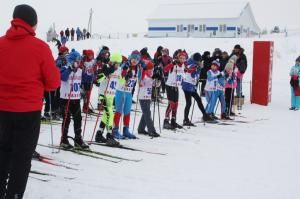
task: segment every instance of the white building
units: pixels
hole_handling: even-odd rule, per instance
[[[154,13],[147,19],[148,23],[148,37],[247,37],[259,33],[260,29],[257,25],[249,3],[238,3],[208,2],[206,3],[195,3],[173,4],[163,4],[158,6]]]

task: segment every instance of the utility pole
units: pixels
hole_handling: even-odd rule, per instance
[[[92,20],[93,10],[91,7],[90,12],[88,24],[87,30],[92,36]]]

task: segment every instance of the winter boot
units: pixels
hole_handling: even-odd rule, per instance
[[[116,127],[112,129],[112,134],[114,138],[119,140],[120,139],[125,139],[125,137],[120,134],[119,129],[120,128]]]
[[[229,115],[232,116],[236,116],[236,114],[235,113],[231,111]]]
[[[183,126],[194,126],[196,125],[192,123],[189,119],[185,119],[183,122]]]
[[[214,115],[216,114],[212,113],[210,115],[214,120],[218,120],[219,118]]]
[[[171,126],[175,129],[176,128],[181,129],[184,127],[182,126],[175,122],[177,121],[173,118],[172,120],[171,118]]]
[[[51,117],[49,112],[45,112],[44,114],[44,118],[47,120],[50,120],[50,116]]]
[[[232,120],[226,113],[222,113],[221,115],[221,119],[224,120]]]
[[[34,152],[32,156],[32,159],[35,159],[39,160],[41,158],[39,153],[35,151]]]
[[[63,136],[65,137],[62,137],[61,143],[60,146],[64,149],[72,149],[73,147],[69,142],[67,137]]]
[[[212,118],[209,114],[204,114],[206,115],[203,115],[202,119],[204,122],[211,123],[217,123],[217,121]]]
[[[83,140],[81,136],[75,136],[74,141],[74,145],[77,149],[78,148],[85,150],[88,150],[89,148],[89,147]]]
[[[168,119],[165,119],[164,121],[163,128],[166,129],[172,129],[170,130],[175,129],[171,124],[170,124]]]
[[[160,137],[160,136],[157,132],[153,131],[155,132],[150,132],[147,134],[151,137]]]
[[[107,140],[103,135],[103,131],[99,130],[96,132],[95,140],[96,142],[101,143],[106,143],[107,141]]]
[[[149,135],[149,134],[146,130],[140,131],[138,129],[138,134],[143,135]]]
[[[129,132],[129,128],[125,126],[124,128],[123,126],[123,135],[125,138],[132,139],[136,139],[136,136],[133,134]]]
[[[106,145],[113,147],[117,147],[120,146],[120,143],[114,139],[114,137],[111,133],[107,133],[106,137],[107,143],[106,141]]]

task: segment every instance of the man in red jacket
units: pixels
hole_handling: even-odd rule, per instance
[[[58,69],[56,67],[52,54],[48,45],[35,37],[35,33],[37,22],[37,15],[34,9],[27,5],[17,5],[14,10],[11,26],[3,37],[0,37],[0,135],[0,198],[9,199],[13,198],[18,199],[23,198],[31,165],[31,159],[36,147],[39,135],[42,104],[43,92],[55,90],[60,84],[60,78]]]

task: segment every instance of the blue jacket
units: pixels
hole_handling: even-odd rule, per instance
[[[61,75],[61,80],[64,81],[68,81],[69,75],[70,75],[72,71],[71,68],[66,65],[60,68],[62,69],[60,71]]]

